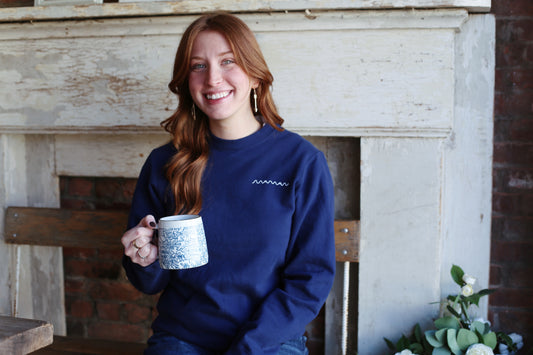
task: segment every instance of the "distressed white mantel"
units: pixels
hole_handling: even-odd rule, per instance
[[[385,347],[383,337],[395,339],[410,330],[417,321],[427,325],[439,308],[431,303],[455,290],[448,273],[452,263],[459,264],[484,285],[488,285],[491,201],[492,111],[494,79],[494,18],[486,14],[470,14],[468,10],[488,10],[491,1],[429,1],[434,8],[462,6],[466,9],[402,9],[406,7],[423,7],[424,1],[403,1],[397,10],[359,10],[370,6],[372,1],[333,1],[338,7],[324,5],[322,1],[305,1],[313,16],[300,11],[256,13],[264,3],[276,10],[293,3],[303,8],[299,1],[289,2],[276,1],[262,2],[242,17],[255,32],[274,76],[274,97],[288,128],[304,135],[361,137],[361,255],[359,279],[358,351],[360,355],[382,354]],[[177,104],[166,88],[180,35],[193,16],[148,16],[131,18],[104,18],[80,21],[71,20],[0,24],[0,167],[0,205],[54,205],[58,204],[57,175],[136,176],[149,150],[166,139],[158,124]],[[21,286],[31,290],[31,275],[26,277],[19,263],[43,252],[58,265],[61,255],[54,251],[28,250],[0,245],[0,258],[11,261],[11,269],[0,274],[0,290],[11,290],[9,297],[1,297],[0,312],[9,314],[16,299],[21,314],[47,313],[29,297],[20,295]],[[42,19],[75,18],[73,7],[54,11],[42,8],[27,10]],[[149,13],[165,14],[170,6],[194,6],[190,0],[177,3],[134,4]],[[7,22],[23,15],[22,10],[8,16],[2,11]],[[42,292],[52,298],[63,290],[54,291],[52,286]],[[113,13],[126,11],[128,5],[118,4]],[[90,6],[82,10],[87,14],[97,8]],[[479,312],[485,315],[487,305],[483,304]],[[238,1],[229,10],[238,12]],[[195,1],[197,11],[204,2]]]

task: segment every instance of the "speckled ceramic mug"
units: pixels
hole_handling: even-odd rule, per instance
[[[207,264],[208,260],[208,255],[207,246],[202,219],[199,215],[176,215],[161,218],[158,223],[159,251],[159,262],[162,269],[187,269],[201,266]]]

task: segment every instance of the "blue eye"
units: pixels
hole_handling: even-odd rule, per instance
[[[222,61],[222,63],[223,65],[227,65],[235,63],[236,62],[232,59],[226,59]]]
[[[194,71],[201,71],[205,69],[206,67],[206,65],[201,63],[196,63],[191,65],[191,70]]]

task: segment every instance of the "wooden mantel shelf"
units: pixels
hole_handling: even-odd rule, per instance
[[[310,0],[296,0],[292,1],[280,0],[242,1],[229,2],[224,0],[145,1],[135,2],[110,3],[90,5],[56,6],[5,8],[0,9],[0,22],[19,22],[23,21],[52,20],[143,16],[180,15],[189,15],[216,9],[232,12],[275,12],[280,11],[303,12],[308,9],[317,10],[364,10],[450,8],[463,8],[471,12],[490,12],[491,0],[377,0],[373,1],[363,0],[336,0],[332,1]]]

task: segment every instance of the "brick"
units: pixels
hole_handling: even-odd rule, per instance
[[[99,282],[95,282],[91,283],[91,288],[89,291],[89,296],[96,300],[109,300],[129,302],[139,300],[143,295],[140,291],[136,290],[129,282],[120,282],[104,280],[99,280]]]
[[[66,277],[65,278],[64,286],[65,290],[65,294],[76,294],[85,293],[86,289],[85,280],[81,279],[74,279]]]
[[[94,314],[92,302],[83,300],[73,300],[69,305],[68,309],[70,310],[69,313],[70,316],[81,318],[88,318],[92,316]]]
[[[508,169],[497,169],[498,173],[496,177],[494,173],[493,176],[500,187],[499,192],[533,192],[533,169],[520,169],[516,168],[512,169],[510,168]]]
[[[521,69],[516,69],[511,72],[511,79],[512,83],[516,88],[521,89],[533,89],[533,70],[529,69],[523,69],[519,68]]]
[[[531,142],[533,138],[533,119],[519,119],[511,122],[509,129],[509,139],[513,141],[518,141]],[[531,102],[529,103],[533,103],[533,90],[531,90]]]
[[[497,116],[494,121],[494,136],[493,138],[494,142],[499,143],[503,143],[509,140],[509,134],[510,128],[512,124],[512,120],[504,119],[500,119],[504,116],[499,116],[500,120]]]
[[[70,178],[68,182],[68,195],[73,196],[81,196],[85,197],[92,196],[93,191],[94,183],[91,179],[87,178],[75,177],[77,178]]]
[[[490,286],[489,288],[495,288],[501,285],[502,281],[501,276],[501,267],[498,265],[491,264],[490,269],[490,278],[489,282]]]
[[[526,264],[531,262],[531,256],[533,253],[533,243],[529,242],[496,241],[491,242],[491,262],[496,263],[503,263],[507,262],[518,263],[522,263]]]
[[[525,288],[533,290],[533,265],[510,265],[506,273],[506,282],[508,287],[512,287],[517,289],[521,289]],[[529,307],[533,307],[533,297],[530,301]]]
[[[95,210],[94,205],[92,202],[85,200],[70,198],[61,198],[60,204],[61,208],[79,210]]]
[[[138,323],[152,320],[151,319],[151,307],[141,306],[133,303],[129,303],[124,305],[123,310],[125,315],[125,319],[130,323]]]
[[[503,115],[507,116],[512,115],[517,115],[525,117],[533,117],[532,105],[533,99],[533,90],[529,89],[524,90],[518,89],[511,89],[504,92],[499,92],[495,93],[494,111],[496,115]]]
[[[112,320],[116,321],[120,320],[120,315],[122,306],[118,303],[103,302],[99,302],[96,306],[97,314],[99,318],[99,319],[106,320]]]
[[[533,15],[533,2],[530,0],[514,0],[510,1],[504,0],[496,0],[492,2],[491,12],[498,16],[529,16]]]
[[[116,261],[111,261],[111,262],[99,260],[83,260],[69,259],[65,261],[65,270],[69,275],[78,276],[83,276],[89,278],[115,279],[119,276],[121,265]]]
[[[63,253],[64,257],[69,258],[83,258],[83,259],[95,257],[97,254],[96,250],[93,248],[84,248],[68,247],[64,247],[63,249]]]
[[[519,214],[520,210],[521,202],[521,195],[514,193],[493,193],[492,204],[492,209],[493,213],[509,215],[515,215]]]
[[[525,43],[517,42],[512,42],[508,43],[496,43],[496,67],[503,68],[519,68],[523,62],[526,58],[527,52],[527,46]]]
[[[524,307],[528,308],[532,307],[533,293],[533,289],[525,289],[503,288],[498,288],[494,293],[489,296],[489,302],[491,306],[500,307],[508,307],[510,306],[519,308],[520,307]]]
[[[508,240],[522,241],[527,242],[533,242],[533,217],[510,217],[505,219],[503,233],[503,237]]]
[[[496,167],[507,166],[533,166],[533,144],[525,143],[495,143],[494,146],[493,159]]]
[[[136,342],[142,342],[146,341],[147,333],[147,329],[143,326],[115,322],[101,321],[90,323],[87,330],[88,337],[121,341]]]
[[[513,42],[517,41],[521,42],[528,41],[533,41],[533,18],[499,18],[496,20],[497,34],[497,41],[504,42]]]

